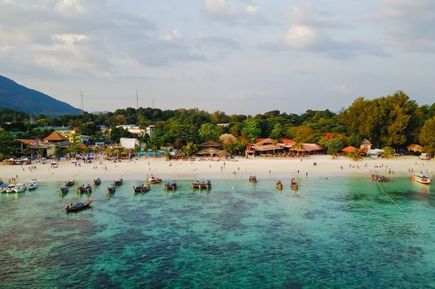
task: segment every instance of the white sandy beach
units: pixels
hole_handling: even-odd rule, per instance
[[[375,169],[377,173],[389,176],[409,176],[416,172],[422,172],[432,177],[435,166],[435,160],[420,160],[416,157],[410,156],[391,159],[370,159],[366,158],[358,161],[354,161],[344,157],[333,159],[329,156],[323,155],[317,155],[304,158],[237,158],[233,160],[224,160],[168,161],[162,158],[143,158],[136,160],[125,160],[115,163],[113,161],[97,160],[92,163],[81,163],[77,166],[70,161],[61,161],[57,168],[51,168],[49,160],[46,164],[36,164],[36,169],[30,169],[30,166],[0,166],[0,177],[7,182],[18,175],[18,182],[28,182],[32,177],[44,182],[62,182],[71,178],[83,182],[90,182],[94,179],[99,177],[103,180],[112,180],[120,178],[127,180],[143,180],[152,175],[166,180],[197,179],[247,179],[251,175],[256,175],[258,179],[280,179],[284,180],[293,177],[309,177],[356,176],[368,176]]]

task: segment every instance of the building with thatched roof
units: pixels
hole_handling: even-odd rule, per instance
[[[219,141],[208,141],[203,143],[202,144],[201,142],[200,147],[205,148],[220,148],[222,147],[222,143]]]
[[[276,144],[276,141],[270,138],[259,138],[261,139],[256,139],[255,143],[253,144],[248,145],[245,151],[246,156],[247,155],[266,154],[274,154],[278,151],[282,151],[284,148]]]
[[[415,144],[410,144],[407,148],[407,150],[411,152],[415,152],[419,153],[423,152],[423,147],[421,145]]]
[[[196,153],[196,155],[206,157],[229,157],[230,155],[227,151],[215,148],[209,147],[211,148],[207,148],[203,149]]]
[[[363,139],[362,143],[361,141],[360,149],[366,151],[367,151],[371,150],[373,145],[372,144],[368,139]]]
[[[296,143],[297,142],[290,138],[282,137],[284,138],[280,138],[278,143],[277,144],[277,145],[282,147],[286,149],[289,149],[293,147]]]
[[[255,141],[255,145],[259,145],[276,144],[277,142],[277,141],[270,138],[257,138]]]
[[[323,150],[323,147],[317,144],[311,143],[302,143],[294,145],[291,149],[289,150],[297,152],[311,153],[318,152]]]
[[[50,135],[43,139],[44,142],[53,143],[64,142],[69,140],[63,135],[57,131],[55,131],[50,134]]]
[[[234,135],[230,134],[226,133],[228,134],[223,134],[219,136],[219,141],[223,144],[228,144],[233,143],[237,141],[237,139]]]

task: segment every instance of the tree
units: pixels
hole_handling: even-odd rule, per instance
[[[311,127],[307,126],[300,126],[298,127],[292,127],[288,129],[288,135],[294,139],[297,143],[309,142],[313,142],[315,140],[316,136],[316,132]]]
[[[341,140],[337,138],[334,138],[332,139],[320,142],[321,146],[322,144],[326,149],[328,154],[332,155],[336,155],[339,151],[340,152],[343,147],[344,146],[342,141]]]
[[[426,120],[422,128],[421,129],[418,137],[420,142],[424,147],[425,151],[429,153],[434,154],[435,152],[435,116],[430,119]]]
[[[99,130],[98,126],[93,122],[85,122],[87,123],[82,123],[79,128],[80,128],[80,132],[84,135],[89,135],[87,136],[95,135]]]
[[[198,152],[198,146],[192,142],[190,142],[186,144],[182,149],[183,154],[188,157]]]
[[[378,146],[384,145],[393,146],[400,146],[415,138],[414,135],[418,125],[418,115],[421,114],[416,103],[410,100],[405,93],[398,91],[392,95],[367,101],[363,98],[356,99],[352,104],[342,115],[342,117],[347,126],[347,130],[353,140],[367,138]]]
[[[258,119],[250,118],[244,122],[244,126],[242,130],[242,135],[252,142],[261,135],[261,130]]]
[[[110,132],[110,139],[111,139],[113,143],[119,143],[121,137],[122,138],[127,138],[132,137],[131,133],[127,132],[129,131],[124,129],[121,127],[114,127]]]
[[[395,153],[395,151],[392,147],[388,146],[386,146],[382,149],[384,150],[383,155],[384,157],[389,158],[393,157]]]
[[[197,130],[194,125],[190,124],[183,124],[176,121],[171,121],[166,124],[165,127],[167,127],[167,131],[168,141],[172,143],[174,143],[176,139],[179,139],[180,143],[184,145],[188,143],[188,142],[192,142],[194,143],[199,141],[198,139],[198,135]]]
[[[229,134],[231,134],[236,137],[240,136],[241,127],[240,123],[235,123],[231,125],[228,131]]]
[[[225,150],[232,155],[240,155],[246,149],[247,143],[240,140],[237,140],[234,142],[227,143],[223,145],[224,150]]]
[[[206,123],[202,124],[199,130],[199,136],[201,137],[202,141],[215,140],[213,141],[218,140],[223,131],[222,127],[215,125],[211,123]]]
[[[281,124],[279,123],[275,123],[275,124],[269,136],[269,137],[274,139],[278,139],[284,135],[284,130]]]
[[[20,144],[14,140],[14,136],[10,133],[6,131],[0,131],[0,160],[1,160],[16,156],[19,152]]]
[[[156,151],[165,144],[165,141],[166,137],[164,133],[161,129],[156,129],[152,134],[147,143],[147,148],[152,149],[150,150]]]

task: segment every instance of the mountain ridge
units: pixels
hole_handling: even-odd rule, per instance
[[[82,111],[65,102],[56,99],[35,89],[26,87],[5,76],[0,75],[0,107],[7,108],[31,114],[59,115],[80,114]]]

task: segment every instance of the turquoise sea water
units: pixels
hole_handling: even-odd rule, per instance
[[[38,190],[19,195],[0,195],[0,288],[435,288],[435,191],[429,187],[412,183],[407,178],[396,178],[392,183],[381,184],[388,195],[383,193],[377,184],[365,179],[343,177],[325,179],[313,178],[301,178],[298,193],[290,191],[288,181],[284,182],[284,190],[278,193],[274,188],[274,180],[260,180],[256,186],[244,181],[213,181],[212,191],[191,192],[190,181],[178,181],[179,189],[174,193],[165,193],[162,186],[154,186],[150,192],[136,196],[131,189],[135,182],[126,182],[109,201],[105,196],[108,180],[93,192],[93,208],[74,214],[66,214],[63,208],[66,203],[76,198],[75,189],[62,199],[56,192],[61,183],[42,183]]]

